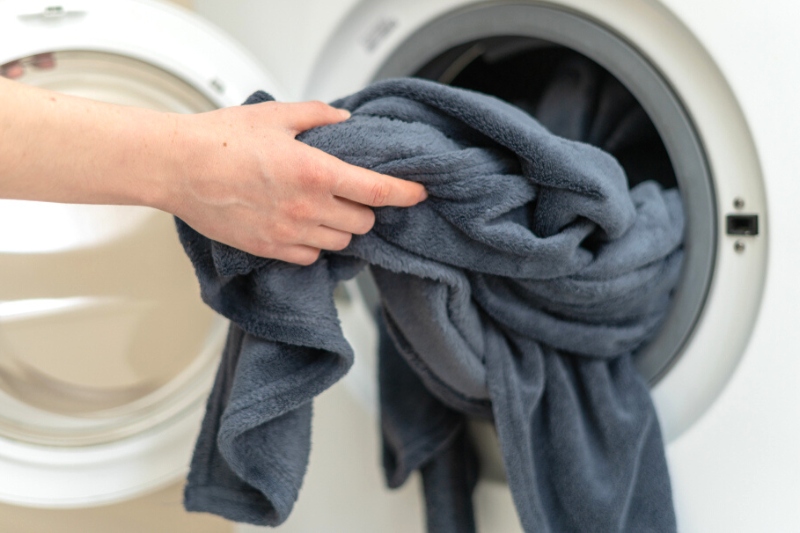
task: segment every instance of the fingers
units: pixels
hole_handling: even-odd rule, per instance
[[[312,101],[308,102],[290,103],[283,104],[286,115],[286,126],[296,134],[317,127],[333,124],[344,121],[350,117],[350,113],[342,109],[338,109],[318,101]]]
[[[388,206],[407,207],[413,206],[427,198],[427,193],[421,184],[384,175],[336,160],[334,171],[339,176],[332,191],[334,195],[365,205],[376,207]]]
[[[352,238],[352,234],[323,226],[318,226],[309,232],[303,240],[303,244],[286,245],[269,251],[266,256],[305,266],[312,264],[318,259],[322,250],[340,251],[348,246]]]
[[[314,153],[306,159],[306,166],[311,172],[319,175],[323,182],[329,182],[334,184],[332,191],[334,195],[357,203],[374,207],[388,206],[407,207],[413,206],[427,198],[427,194],[423,186],[416,183],[387,176],[346,163],[317,149],[312,149]],[[281,112],[286,113],[283,124],[295,134],[316,127],[333,124],[346,120],[350,115],[348,111],[337,109],[318,101],[282,104]]]
[[[335,196],[361,204],[373,207],[393,206],[400,207],[410,207],[426,199],[428,194],[421,184],[384,175],[364,168],[349,164],[316,148],[303,145],[306,152],[301,169],[304,181],[312,184],[316,187],[325,188]]]
[[[270,254],[268,257],[304,266],[310,265],[318,259],[321,252],[320,249],[302,245],[290,245],[282,248],[274,253]]]
[[[341,198],[334,197],[332,204],[324,209],[320,217],[320,221],[321,225],[344,232],[361,235],[365,234],[371,230],[375,222],[375,215],[372,209],[363,205]]]
[[[310,247],[334,251],[338,251],[342,250],[348,246],[352,238],[352,234],[323,226],[318,226],[307,233],[304,237],[303,244]]]

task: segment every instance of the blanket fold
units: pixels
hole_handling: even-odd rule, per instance
[[[521,110],[491,97],[421,80],[405,79],[380,82],[332,104],[352,111],[349,121],[304,132],[298,139],[353,164],[425,184],[430,198],[413,208],[377,208],[375,228],[340,252],[326,253],[308,268],[257,258],[208,239],[177,219],[178,234],[197,271],[203,300],[233,323],[195,452],[185,495],[186,508],[262,525],[278,525],[286,519],[300,490],[309,455],[312,399],[346,374],[354,356],[340,329],[332,297],[334,286],[368,266],[381,295],[382,323],[380,370],[384,466],[390,486],[400,486],[414,469],[423,471],[429,532],[471,533],[475,528],[470,495],[477,481],[477,459],[466,429],[468,416],[489,419],[495,424],[513,498],[524,530],[530,532],[667,532],[675,530],[670,487],[659,426],[646,384],[633,366],[632,353],[654,335],[665,314],[682,265],[683,214],[679,194],[645,179],[629,190],[625,173],[613,157],[593,146],[555,135],[561,127],[574,136],[620,131],[614,124],[550,111],[545,127]],[[270,100],[266,93],[255,93],[247,104]],[[569,67],[590,78],[596,74],[578,64]]]

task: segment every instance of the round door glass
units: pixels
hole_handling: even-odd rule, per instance
[[[666,375],[681,355],[703,309],[712,279],[717,236],[716,211],[712,178],[701,141],[688,114],[669,84],[638,50],[614,33],[579,14],[542,4],[519,5],[490,3],[459,10],[425,25],[398,47],[376,74],[375,79],[412,75],[495,95],[540,118],[557,118],[559,110],[571,105],[587,111],[587,115],[601,113],[622,117],[615,127],[591,138],[604,141],[600,147],[612,153],[624,168],[632,186],[636,175],[659,181],[665,187],[677,187],[683,200],[687,226],[684,243],[684,259],[681,279],[673,295],[671,308],[655,338],[636,353],[635,362],[643,376],[653,384]],[[594,80],[584,84],[584,100],[572,102],[565,100],[555,79],[571,84],[588,82],[567,66],[578,64],[595,73]],[[574,122],[573,132],[586,131],[588,124]],[[615,109],[599,108],[602,102],[614,102]],[[603,90],[617,94],[614,99],[603,99]]]
[[[127,206],[70,205],[0,200],[0,435],[38,444],[84,445],[110,441],[147,429],[202,401],[225,334],[225,323],[202,303],[192,268],[178,241],[171,215],[153,209]],[[19,60],[25,71],[18,81],[74,95],[115,103],[182,113],[204,112],[216,107],[206,96],[178,77],[147,63],[115,54],[81,51],[49,53],[45,62],[31,58]]]

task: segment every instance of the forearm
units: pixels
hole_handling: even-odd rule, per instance
[[[162,208],[171,191],[180,188],[179,180],[183,173],[184,150],[176,138],[178,115],[102,103],[29,87],[0,77],[0,198],[36,200],[73,203],[149,205]]]
[[[322,249],[340,250],[347,246],[353,233],[364,234],[374,225],[374,214],[367,206],[411,206],[427,197],[423,186],[355,167],[294,139],[301,131],[344,121],[350,114],[318,102],[294,103],[267,102],[257,105],[239,106],[193,115],[183,115],[105,104],[24,86],[0,77],[0,198],[76,203],[147,205],[172,213],[206,236],[257,255],[303,264],[314,262]]]

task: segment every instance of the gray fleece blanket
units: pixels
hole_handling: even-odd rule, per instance
[[[299,139],[351,163],[425,184],[430,198],[413,208],[377,208],[375,228],[341,252],[324,254],[309,268],[255,257],[203,237],[178,219],[179,235],[195,267],[205,302],[232,321],[227,345],[198,440],[185,493],[186,509],[216,513],[233,520],[275,526],[287,519],[300,490],[310,451],[312,398],[340,379],[352,364],[354,354],[342,335],[332,297],[334,286],[368,265],[380,291],[383,333],[380,348],[381,419],[388,484],[399,486],[414,469],[423,471],[429,532],[474,532],[471,493],[477,478],[477,462],[465,425],[468,416],[494,421],[519,519],[526,532],[666,532],[675,530],[670,485],[659,427],[647,387],[632,364],[632,353],[653,334],[663,317],[680,270],[683,215],[678,193],[647,180],[629,190],[624,172],[614,158],[595,147],[555,135],[521,110],[488,96],[420,80],[404,79],[380,82],[332,104],[352,111],[351,120],[305,132]],[[551,116],[550,129],[572,128],[574,111]],[[247,103],[269,100],[265,93],[255,93]]]

